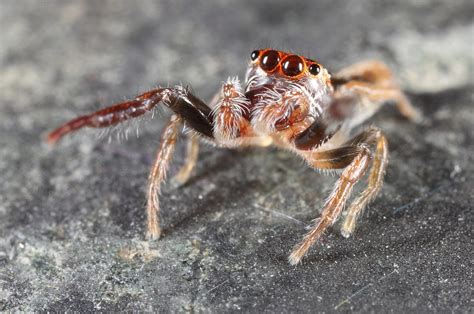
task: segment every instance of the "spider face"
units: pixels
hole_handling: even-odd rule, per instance
[[[325,68],[315,61],[302,56],[272,49],[263,49],[253,51],[250,56],[250,62],[247,70],[245,95],[250,101],[248,107],[253,125],[260,133],[270,133],[274,130],[284,130],[299,122],[309,123],[322,114],[329,103],[329,96],[332,91],[332,87],[329,74]]]
[[[328,73],[320,64],[315,61],[302,56],[271,49],[260,49],[252,52],[250,56],[251,60],[248,67],[246,79],[247,85],[247,91],[259,86],[271,84],[280,85],[284,84],[299,83],[307,85],[312,89],[320,89],[328,86],[330,77]]]

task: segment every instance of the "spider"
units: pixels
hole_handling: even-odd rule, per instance
[[[319,218],[315,220],[309,231],[294,248],[288,258],[291,265],[298,264],[310,248],[340,216],[355,184],[368,172],[368,183],[365,189],[348,207],[341,229],[342,236],[349,237],[354,231],[356,222],[362,211],[377,194],[381,188],[388,159],[387,141],[381,130],[373,126],[358,132],[353,132],[386,103],[395,104],[402,115],[414,121],[420,120],[421,115],[411,104],[395,82],[393,74],[386,65],[378,61],[367,61],[354,64],[332,75],[318,62],[302,56],[272,49],[261,49],[251,52],[244,87],[237,77],[228,79],[208,105],[183,86],[157,88],[146,92],[131,100],[119,103],[87,115],[83,115],[64,124],[50,133],[47,139],[49,143],[55,143],[66,134],[85,127],[105,128],[152,112],[159,103],[174,111],[162,134],[160,145],[149,176],[147,194],[147,239],[158,239],[161,234],[159,219],[159,201],[160,187],[165,179],[181,126],[185,125],[189,132],[186,161],[174,179],[181,183],[185,183],[197,161],[200,137],[217,146],[231,148],[241,146],[268,146],[272,144],[295,153],[314,169],[338,172],[340,176],[324,205]]]

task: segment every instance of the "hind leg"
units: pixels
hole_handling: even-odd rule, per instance
[[[418,110],[412,106],[408,99],[395,81],[393,74],[389,68],[384,63],[377,61],[364,61],[345,68],[333,75],[332,82],[335,88],[335,96],[340,97],[357,96],[379,106],[386,101],[394,101],[400,113],[407,118],[415,122],[421,122],[422,116]],[[372,108],[375,112],[377,109]]]
[[[198,158],[199,150],[199,137],[193,134],[188,135],[187,145],[186,158],[184,164],[172,180],[181,185],[185,184],[188,180],[196,164]]]
[[[354,81],[346,84],[341,88],[341,92],[348,92],[354,94],[363,100],[367,100],[371,105],[369,106],[376,106],[375,112],[385,103],[390,101],[394,101],[399,112],[406,118],[414,122],[418,123],[422,121],[422,115],[409,101],[403,92],[397,88],[377,88],[368,83]]]

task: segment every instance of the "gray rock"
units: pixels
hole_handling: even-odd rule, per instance
[[[174,1],[119,1],[4,1],[0,3],[0,228],[0,311],[124,311],[287,312],[291,311],[424,312],[466,312],[472,309],[473,137],[473,1],[361,1],[346,3],[338,1],[212,1],[200,2]],[[316,217],[335,180],[307,169],[295,155],[274,149],[220,150],[204,145],[192,181],[183,187],[164,186],[162,196],[164,238],[152,243],[143,242],[145,183],[167,112],[144,125],[139,138],[109,142],[86,130],[51,149],[43,141],[46,132],[66,120],[161,84],[189,83],[200,97],[209,98],[227,76],[243,76],[250,51],[267,46],[290,50],[315,58],[332,70],[366,58],[381,58],[395,69],[414,104],[425,113],[426,123],[418,126],[405,121],[389,106],[372,121],[385,130],[392,153],[383,191],[366,212],[352,238],[341,238],[336,225],[298,267],[290,267],[286,257],[303,234],[305,226]],[[184,142],[178,146],[172,174],[183,161]]]

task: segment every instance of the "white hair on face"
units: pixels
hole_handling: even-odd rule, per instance
[[[311,106],[312,109],[317,110],[321,115],[327,107],[330,101],[330,91],[326,85],[318,78],[309,78],[306,85],[306,90],[308,90],[310,94]]]
[[[245,81],[246,83],[246,87],[245,91],[248,91],[268,83],[272,80],[266,72],[259,67],[253,65],[248,67],[248,69],[246,73],[246,77]]]
[[[275,123],[281,120],[289,117],[296,103],[306,102],[309,110],[308,115],[315,118],[321,115],[329,102],[329,91],[321,79],[309,77],[298,81],[293,81],[282,78],[276,81],[274,89],[270,87],[263,89],[260,93],[256,95],[260,100],[256,103],[252,111],[252,124],[261,126],[265,129],[271,132],[275,131]]]

